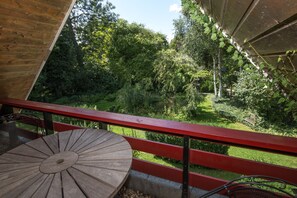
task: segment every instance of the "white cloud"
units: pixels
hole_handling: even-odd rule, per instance
[[[171,6],[170,4],[169,10],[170,12],[174,12],[178,13],[181,12],[182,9],[180,5],[176,4],[172,4]]]

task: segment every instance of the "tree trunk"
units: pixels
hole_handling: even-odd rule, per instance
[[[213,58],[213,79],[214,89],[214,93],[215,97],[217,97],[217,93],[216,78],[216,60],[215,56],[211,57]]]
[[[83,58],[83,54],[81,49],[77,42],[75,34],[72,23],[70,16],[67,20],[67,24],[69,28],[69,35],[74,45],[75,50],[76,54],[76,57],[79,68],[83,68],[84,67]]]
[[[221,51],[219,48],[218,57],[218,74],[219,80],[218,78],[219,82],[219,87],[218,96],[220,99],[223,95],[222,79],[222,74],[221,59]]]

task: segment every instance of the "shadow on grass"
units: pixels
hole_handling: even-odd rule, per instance
[[[204,100],[198,106],[198,111],[197,116],[193,118],[197,123],[199,123],[212,126],[227,126],[231,124],[236,123],[235,121],[232,121],[222,117],[216,113],[213,109],[212,104],[212,99],[213,95],[209,94],[205,94],[207,95],[204,95]]]

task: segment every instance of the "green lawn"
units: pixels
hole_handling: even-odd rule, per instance
[[[184,120],[180,118],[180,115],[174,115],[174,114],[166,116],[157,114],[149,115],[152,117],[171,120],[174,120],[192,123],[226,128],[242,130],[254,132],[251,128],[241,123],[229,120],[220,116],[213,111],[211,99],[212,95],[207,95],[202,103],[199,104],[199,112],[198,116],[191,120]],[[297,168],[297,158],[277,154],[273,154],[254,150],[230,146],[228,153],[231,156],[253,160],[263,162],[285,166],[295,168]],[[232,179],[238,177],[238,174],[231,173],[226,171],[218,170],[211,169],[198,166],[190,166],[191,171],[192,171],[219,178],[228,179]],[[161,164],[167,166],[181,168],[182,164],[162,159],[151,154],[146,153],[142,152],[137,152],[137,158]],[[79,107],[95,109],[106,111],[115,103],[108,101],[101,99],[103,100],[92,101],[92,103],[77,103],[69,104],[72,106],[79,106]],[[131,136],[146,139],[145,132],[140,130],[133,129],[116,126],[109,126],[109,130],[122,135]]]

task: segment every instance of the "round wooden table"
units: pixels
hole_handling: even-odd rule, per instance
[[[77,129],[79,130],[68,131],[43,137],[32,141],[17,147],[0,156],[0,197],[54,197],[69,197],[73,198],[80,197],[113,197],[118,191],[126,180],[131,166],[132,158],[132,151],[130,145],[123,137],[104,130],[90,129]]]

